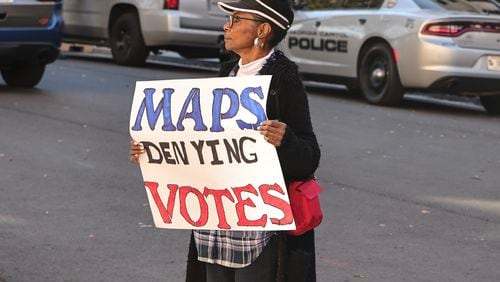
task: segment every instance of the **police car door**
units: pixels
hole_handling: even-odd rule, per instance
[[[338,0],[316,1],[301,0],[296,12],[296,20],[289,32],[284,49],[288,55],[299,64],[301,72],[306,75],[311,74],[323,81],[337,82],[330,77],[349,78],[356,78],[357,55],[368,28],[372,10],[367,8],[376,2],[382,2],[382,0]]]
[[[339,0],[342,1],[340,5],[331,10],[331,15],[322,20],[318,30],[319,34],[319,39],[324,45],[324,52],[327,63],[323,67],[328,74],[334,76],[350,78],[357,78],[357,64],[359,51],[363,42],[370,30],[376,29],[377,18],[375,8],[378,4],[383,2],[383,0]]]
[[[282,43],[279,47],[287,56],[298,64],[302,73],[309,73],[313,71],[316,65],[324,59],[324,55],[319,44],[318,25],[323,14],[323,13],[319,11],[309,10],[305,7],[295,11],[295,18],[294,23],[288,32],[286,39]]]
[[[325,72],[324,66],[335,60],[331,58],[337,49],[335,39],[330,38],[326,39],[320,33],[321,28],[324,21],[333,16],[336,8],[340,7],[343,0],[325,0],[321,1],[313,0],[295,0],[295,18],[294,23],[288,33],[285,42],[281,44],[281,47],[286,54],[299,65],[301,72],[306,75],[311,74],[317,75]]]
[[[314,1],[302,0],[296,9],[296,19],[294,24],[288,33],[286,46],[287,54],[299,64],[300,70],[307,78],[310,75],[324,81],[326,76],[344,76],[351,73],[345,70],[350,69],[350,65],[354,55],[350,48],[352,41],[359,37],[356,33],[357,31],[348,25],[342,25],[348,23],[345,19],[346,15],[343,6],[345,0]],[[329,79],[328,77],[327,81],[336,82]]]

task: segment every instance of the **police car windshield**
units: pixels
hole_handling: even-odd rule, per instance
[[[500,15],[500,5],[492,0],[413,0],[421,9],[440,10],[467,12],[485,14],[489,14]]]

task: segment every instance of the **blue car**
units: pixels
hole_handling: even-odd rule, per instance
[[[0,0],[0,68],[2,76],[7,85],[17,87],[33,87],[39,83],[42,78],[46,65],[56,60],[59,54],[59,48],[61,44],[62,38],[63,21],[62,16],[62,0],[56,0],[49,1],[45,0]]]

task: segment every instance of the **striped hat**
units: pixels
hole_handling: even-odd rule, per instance
[[[236,11],[256,14],[266,19],[275,24],[280,28],[284,30],[288,30],[293,22],[293,12],[290,5],[287,0],[228,0],[230,1],[219,2],[217,3],[220,9],[227,13],[232,13]]]

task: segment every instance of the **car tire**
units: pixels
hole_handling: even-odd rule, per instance
[[[498,115],[500,115],[500,95],[496,95],[498,96],[481,96],[480,99],[481,103],[488,113]]]
[[[125,13],[118,17],[111,27],[110,42],[111,40],[111,49],[113,58],[118,64],[123,65],[136,66],[143,65],[150,51],[145,45],[140,26],[140,23],[136,13]]]
[[[378,105],[389,106],[396,106],[401,103],[404,93],[404,89],[400,81],[397,65],[394,58],[392,50],[388,44],[380,42],[372,45],[367,48],[362,52],[362,56],[359,67],[359,82],[363,95],[369,103]]]
[[[18,65],[7,69],[3,69],[1,72],[3,78],[7,85],[14,87],[31,88],[37,85],[41,80],[43,76],[45,69],[45,65]]]

